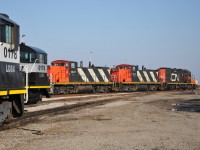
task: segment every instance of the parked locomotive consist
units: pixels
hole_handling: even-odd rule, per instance
[[[46,97],[50,97],[49,95],[50,83],[49,78],[47,75],[47,53],[41,49],[38,48],[25,45],[25,43],[21,43],[20,46],[20,59],[21,71],[25,72],[26,74],[26,69],[29,69],[27,70],[28,76],[28,102],[26,103],[36,103],[42,99],[42,95],[45,95]]]
[[[0,40],[0,70],[1,68],[0,75],[0,122],[2,122],[6,120],[9,116],[18,117],[22,115],[23,114],[24,106],[24,101],[23,96],[26,92],[24,88],[23,75],[21,71],[20,73],[20,63],[19,34],[19,25],[14,22],[15,21],[10,20],[8,15],[4,14],[0,14],[0,35],[1,33]]]
[[[142,70],[139,70],[138,66],[136,66],[125,64],[121,64],[111,69],[111,80],[116,83],[118,84],[115,88],[119,91],[136,91],[141,89],[144,90],[148,90],[152,91],[159,90],[182,89],[191,89],[196,87],[195,81],[196,80],[192,79],[191,72],[187,70],[173,68],[175,69],[167,68],[160,68],[157,70],[150,70],[143,67],[142,66]]]
[[[191,72],[187,70],[180,69],[160,68],[156,70],[148,69],[143,67],[141,69],[137,66],[126,64],[122,64],[118,65],[114,68],[110,69],[106,67],[96,67],[89,65],[89,67],[83,67],[81,62],[81,67],[77,67],[77,62],[68,61],[64,60],[57,60],[52,62],[48,69],[48,72],[52,86],[52,93],[56,94],[65,93],[69,93],[92,92],[104,92],[119,91],[123,91],[123,92],[127,91],[131,92],[132,91],[145,90],[154,91],[158,90],[181,89],[190,89],[195,88],[195,84],[191,76]]]
[[[113,82],[110,82],[110,69],[107,67],[94,67],[93,65],[89,65],[89,67],[83,67],[82,62],[80,63],[80,67],[78,67],[78,63],[73,61],[60,60],[56,60],[51,63],[51,65],[48,69],[48,72],[52,86],[52,93],[56,94],[65,93],[72,93],[93,92],[108,92],[112,90],[112,86]]]

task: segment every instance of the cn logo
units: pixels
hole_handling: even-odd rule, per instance
[[[171,81],[179,81],[179,78],[177,74],[173,73],[171,75]]]

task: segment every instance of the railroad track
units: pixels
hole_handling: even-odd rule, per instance
[[[105,96],[98,96],[98,99],[96,95],[82,99],[81,101],[79,100],[77,101],[77,98],[74,98],[76,101],[74,101],[74,103],[67,104],[66,102],[71,102],[72,100],[68,101],[70,100],[67,98],[66,99],[62,98],[58,100],[50,100],[53,102],[48,102],[48,104],[51,104],[57,102],[63,102],[63,105],[61,105],[44,109],[38,109],[37,108],[38,107],[43,106],[37,104],[35,106],[26,106],[25,109],[25,115],[24,113],[23,117],[14,119],[12,118],[8,120],[4,123],[1,126],[0,131],[2,131],[15,128],[20,128],[30,123],[35,123],[40,121],[40,118],[46,115],[55,115],[67,113],[80,110],[83,109],[92,107],[106,104],[111,102],[125,99],[129,97],[138,96],[146,94],[147,93],[141,92],[143,93],[138,92],[138,93],[119,94],[115,95],[113,94],[109,94]],[[37,110],[33,111],[28,111],[35,107]]]
[[[36,104],[31,104],[25,105],[25,109],[28,108],[35,107],[39,106],[46,105],[54,103],[55,105],[55,103],[64,102],[73,102],[71,103],[81,101],[86,99],[88,100],[96,98],[106,97],[110,97],[118,95],[118,96],[122,95],[126,95],[131,93],[105,93],[101,94],[99,93],[97,94],[78,94],[68,95],[70,94],[66,95],[52,95],[52,97],[50,98],[42,98],[42,101]],[[133,94],[138,94],[142,92],[136,92]]]
[[[25,113],[23,117],[14,119],[12,118],[10,119],[6,122],[1,125],[0,130],[1,131],[8,130],[6,129],[18,128],[22,127],[30,123],[39,122],[41,117],[45,115],[54,115],[67,113],[80,110],[83,109],[101,105],[115,101],[124,100],[125,100],[129,97],[135,97],[145,95],[153,94],[159,92],[149,92],[145,91],[146,92],[121,93],[108,93],[101,95],[103,94],[85,94],[67,95],[63,95],[55,96],[54,94],[53,98],[44,99],[43,101],[33,105],[26,105],[25,108]],[[158,93],[163,94],[161,93],[166,93],[166,91],[161,91]],[[186,93],[190,93],[188,90]],[[175,94],[180,92],[174,92]]]

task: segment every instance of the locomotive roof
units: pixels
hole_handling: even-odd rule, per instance
[[[111,68],[104,66],[106,67],[102,66],[93,66],[89,67],[77,67],[80,68],[91,68],[104,69],[109,69]]]
[[[116,65],[119,66],[133,66],[129,64],[118,64],[120,65]]]
[[[63,63],[61,62],[66,63],[70,61],[65,60],[55,60],[50,63]]]
[[[0,19],[2,19],[7,22],[17,25],[18,25],[18,24],[10,19],[9,20],[9,16],[6,14],[0,13]]]
[[[47,54],[45,51],[39,48],[31,46],[28,46],[23,43],[21,44],[20,45],[20,49],[23,51],[27,51],[39,53],[43,54]]]
[[[163,67],[158,68],[161,69],[167,69],[181,71],[179,70],[184,71],[192,72],[190,70],[186,69],[179,68],[175,68]]]

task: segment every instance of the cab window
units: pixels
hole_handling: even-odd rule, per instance
[[[35,62],[36,58],[36,57],[35,53],[30,53],[30,62],[33,63]]]
[[[6,43],[10,43],[11,45],[12,41],[12,27],[8,25],[6,25]]]
[[[71,63],[71,68],[75,69],[73,68],[75,68],[75,63]]]
[[[61,64],[57,63],[52,63],[52,66],[59,66]]]
[[[29,62],[28,52],[21,52],[20,55],[20,61],[22,62],[26,62],[24,63]]]
[[[0,26],[1,40],[1,42],[7,43],[11,44],[12,42],[12,37],[13,27],[12,26],[7,24],[1,23]]]
[[[44,55],[44,63],[47,64],[47,55]]]
[[[136,71],[136,67],[134,65],[133,70],[134,71]]]
[[[44,63],[44,54],[39,54],[39,63]]]

